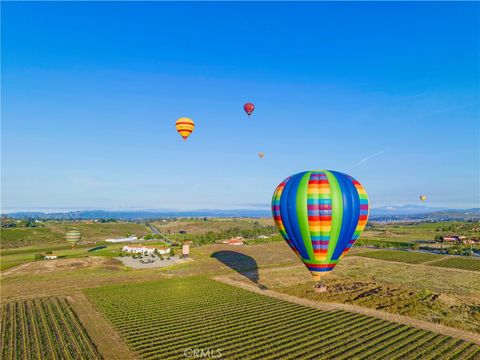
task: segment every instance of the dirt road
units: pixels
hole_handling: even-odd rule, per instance
[[[93,305],[82,292],[78,292],[68,296],[67,299],[92,340],[104,358],[106,360],[133,360],[138,358],[129,348],[123,340],[112,327],[97,311]]]

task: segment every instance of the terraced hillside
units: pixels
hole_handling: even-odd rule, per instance
[[[227,359],[349,359],[353,358],[390,359],[477,359],[480,355],[480,347],[474,344],[443,335],[358,314],[341,311],[323,311],[257,294],[202,277],[187,278],[150,282],[139,284],[110,286],[86,290],[86,294],[121,334],[128,344],[144,359],[183,359],[193,351],[209,352]]]
[[[1,333],[1,359],[13,359],[101,359],[100,355],[65,299],[55,298],[45,298],[36,300],[20,302],[11,302],[2,305],[1,322],[2,326]]]

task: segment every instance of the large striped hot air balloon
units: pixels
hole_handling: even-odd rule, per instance
[[[360,183],[348,175],[339,172],[319,170],[302,172],[289,177],[281,183],[275,190],[272,201],[273,218],[281,234],[289,245],[310,271],[315,280],[319,280],[321,275],[332,270],[359,237],[366,225],[369,211],[369,205],[367,193]]]
[[[185,142],[187,139],[193,131],[195,126],[193,120],[189,118],[185,117],[183,117],[176,120],[176,128],[177,132],[181,135]]]
[[[71,230],[66,232],[65,239],[67,242],[71,244],[72,248],[74,248],[77,243],[81,240],[82,236],[81,232],[77,230]]]

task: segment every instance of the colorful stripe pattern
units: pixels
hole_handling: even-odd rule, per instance
[[[189,118],[185,117],[183,117],[176,120],[176,128],[177,132],[181,135],[184,140],[186,140],[190,135],[193,131],[195,126],[193,120]]]
[[[297,255],[299,255],[297,250],[290,240],[286,232],[285,227],[283,223],[280,211],[280,199],[284,188],[289,179],[288,177],[277,187],[274,193],[272,201],[272,212],[274,221],[281,234],[287,243]]]
[[[272,201],[272,211],[274,220],[281,234],[292,249],[301,259],[316,279],[321,274],[332,270],[338,262],[346,253],[359,237],[365,227],[368,217],[369,209],[367,193],[360,183],[348,175],[334,171],[309,171],[293,175],[282,182],[275,190]]]
[[[72,231],[68,231],[65,236],[65,240],[73,245],[74,245],[80,241],[82,237],[82,235],[80,231],[74,230],[70,230]]]

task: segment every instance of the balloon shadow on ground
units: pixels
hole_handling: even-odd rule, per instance
[[[253,257],[238,252],[232,251],[217,251],[212,254],[211,257],[216,259],[233,270],[234,270],[251,281],[258,285],[259,289],[267,289],[267,287],[259,283],[259,278],[258,267],[257,263]]]

